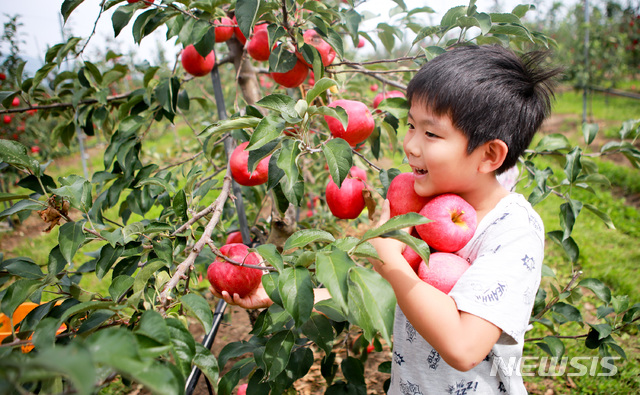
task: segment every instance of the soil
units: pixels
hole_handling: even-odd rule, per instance
[[[250,339],[251,322],[247,311],[236,306],[228,306],[212,347],[213,354],[218,355],[224,346],[230,342]],[[48,226],[36,215],[32,215],[11,232],[10,229],[0,229],[0,252],[10,252],[26,238],[34,238]],[[378,372],[378,364],[390,360],[390,348],[385,344],[383,350],[369,354],[365,366],[368,394],[383,394],[383,383],[389,378],[389,374]],[[302,395],[323,394],[327,386],[326,382],[320,372],[320,361],[324,355],[323,351],[313,350],[316,362],[306,376],[295,383],[295,389],[297,393]],[[577,115],[553,115],[543,124],[542,133],[547,134],[564,132],[570,130],[579,131],[581,121]],[[525,383],[530,394],[552,395],[556,393],[561,393],[574,386],[571,382],[563,383],[558,381],[548,380],[550,382],[534,383]],[[195,322],[191,322],[190,329],[197,341],[201,341],[204,336],[203,326]],[[202,374],[193,395],[208,395],[209,393],[204,376]],[[610,156],[606,158],[621,164],[629,164],[623,156]],[[64,162],[77,162],[78,158],[69,157],[56,160],[58,166],[64,166]],[[640,207],[640,196],[626,196],[636,207]],[[344,344],[339,344],[335,347],[339,357],[345,357]],[[601,136],[592,144],[597,147],[606,143],[606,139]],[[364,228],[359,229],[345,228],[348,233],[354,234],[364,232]],[[235,360],[231,360],[221,371],[221,375],[230,369]],[[93,147],[89,155],[93,153],[97,154],[101,147]],[[601,131],[607,125],[600,124]],[[136,393],[145,393],[137,389]],[[212,300],[212,307],[216,302]]]

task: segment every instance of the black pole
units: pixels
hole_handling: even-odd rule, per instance
[[[219,300],[216,306],[213,323],[212,329],[204,338],[202,343],[205,348],[210,349],[212,345],[216,335],[225,311],[227,304],[224,300]],[[187,380],[185,389],[185,393],[188,395],[192,394],[195,388],[200,377],[201,373],[200,368],[194,367],[191,372]]]

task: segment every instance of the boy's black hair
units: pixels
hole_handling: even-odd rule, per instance
[[[437,116],[449,115],[454,126],[462,131],[468,139],[468,154],[486,142],[496,139],[504,141],[509,149],[503,164],[496,170],[497,175],[514,166],[551,110],[551,101],[553,97],[553,79],[561,69],[543,67],[543,63],[548,56],[547,52],[531,52],[520,57],[510,50],[499,46],[484,45],[457,47],[438,56],[424,65],[411,80],[407,89],[407,98],[410,105],[414,102],[425,106]]]

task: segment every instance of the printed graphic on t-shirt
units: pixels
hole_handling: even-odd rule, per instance
[[[502,393],[506,393],[507,391],[505,387],[503,382],[501,380],[500,384],[499,382],[498,391]]]
[[[398,352],[394,351],[394,361],[397,365],[401,365],[405,362],[404,357],[400,354]]]
[[[422,395],[422,393],[418,384],[414,384],[408,381],[403,381],[401,378],[400,383],[400,388],[402,395]]]
[[[417,338],[417,332],[410,322],[407,320],[405,325],[406,333],[406,340],[411,343]]]
[[[533,271],[535,268],[535,260],[527,255],[526,255],[522,258],[523,266],[529,271]]]
[[[470,394],[476,392],[478,385],[478,381],[470,381],[466,382],[462,380],[463,381],[457,382],[453,385],[449,385],[447,392],[448,394],[457,395],[463,395]]]
[[[505,294],[507,289],[507,285],[501,282],[497,282],[480,294],[476,294],[476,299],[486,305],[494,305],[500,301]]]
[[[427,358],[427,361],[430,369],[435,370],[436,370],[441,359],[441,357],[439,353],[434,349],[432,349]]]

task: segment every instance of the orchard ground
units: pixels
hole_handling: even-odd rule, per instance
[[[630,245],[636,247],[621,259],[638,262],[639,254],[637,241],[640,236],[640,229],[637,221],[640,217],[640,184],[637,173],[625,172],[629,164],[623,157],[611,156],[600,163],[614,184],[610,210],[626,210],[615,222],[619,231],[608,231],[607,238],[622,234]],[[587,378],[585,383],[569,376],[551,377],[525,377],[527,388],[531,394],[597,393],[607,386],[594,389],[592,381],[613,381],[636,380],[632,385],[638,386],[638,373],[640,365],[640,349],[637,344],[633,344],[633,335],[621,340],[628,353],[629,362],[623,362],[619,368],[619,376],[611,378]],[[4,229],[0,236],[0,250],[7,256],[25,255],[25,251],[41,250],[44,255],[49,249],[42,246],[47,234],[41,233],[46,226],[35,214],[11,231]],[[604,260],[603,256],[586,251],[591,243],[587,241],[580,244],[585,246],[582,254],[592,262],[584,262],[584,269],[589,277],[599,277],[591,271],[597,269],[619,294],[629,294],[632,300],[637,300],[640,293],[633,285],[633,276],[621,269],[607,267],[612,264]],[[252,326],[248,314],[241,308],[229,307],[214,342],[212,350],[215,356],[229,342],[249,339]],[[553,115],[543,126],[543,134],[561,133],[567,136],[572,142],[580,140],[580,114],[558,113]],[[390,360],[389,348],[385,345],[382,351],[369,353],[366,364],[367,386],[371,393],[383,393],[382,387],[389,374],[378,372],[378,364]],[[315,354],[316,361],[309,374],[297,382],[295,387],[299,394],[316,394],[325,392],[326,384],[320,372],[320,360],[324,353],[318,350]],[[568,269],[558,267],[567,263],[562,258],[562,251],[549,240],[547,250],[546,264],[558,271],[558,277],[568,276]],[[605,130],[592,145],[596,147],[602,146],[620,127],[620,121],[597,114],[602,117],[597,120],[601,130]],[[79,172],[79,154],[56,159],[54,164],[63,176],[71,172]],[[350,222],[341,222],[348,234],[356,236],[362,235],[369,225],[362,223],[355,229]],[[546,225],[557,222],[557,218],[544,214],[544,203],[535,208],[541,213]],[[189,327],[197,341],[204,336],[201,326],[194,322]],[[209,393],[202,376],[194,394],[199,395]],[[384,161],[380,165],[385,168],[400,165],[402,157]],[[528,344],[524,354],[544,355],[534,344]],[[88,150],[89,158],[96,157],[104,147],[95,144]],[[614,244],[613,248],[624,248],[625,241],[607,240],[605,242]],[[348,340],[344,335],[341,341],[352,342],[359,333],[350,333]],[[584,312],[585,318],[596,313],[594,306],[592,310]],[[233,360],[228,362],[221,375],[233,365]],[[587,232],[585,237],[602,237]],[[208,294],[212,307],[216,301]],[[519,183],[520,191],[526,181]],[[73,218],[79,217],[78,213],[72,213]],[[600,254],[612,253],[608,249]],[[598,244],[591,247],[598,250]],[[342,350],[338,357],[344,357]],[[612,383],[612,388],[620,389]],[[146,393],[142,389],[137,393]]]

